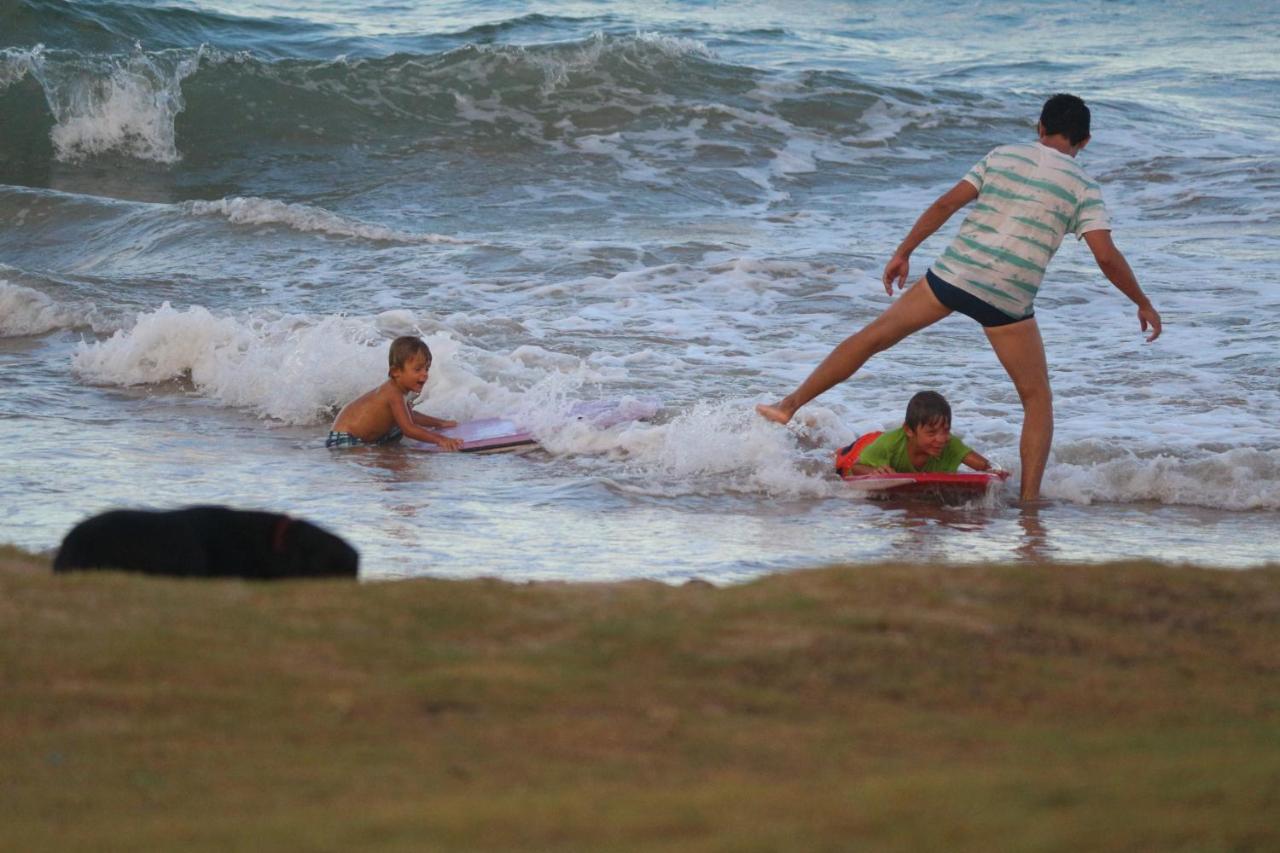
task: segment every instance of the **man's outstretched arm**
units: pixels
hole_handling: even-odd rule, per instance
[[[1110,230],[1095,230],[1084,233],[1084,239],[1093,254],[1099,268],[1112,284],[1138,306],[1138,317],[1142,331],[1152,330],[1146,341],[1152,342],[1162,333],[1161,317],[1143,291],[1123,254],[1113,243]]]
[[[893,281],[897,281],[899,289],[904,288],[909,274],[909,256],[921,243],[939,229],[955,212],[975,199],[979,190],[966,180],[962,180],[936,200],[921,215],[886,266],[883,276],[883,282],[887,293],[892,295]]]

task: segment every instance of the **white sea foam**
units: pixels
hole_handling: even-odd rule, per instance
[[[231,407],[250,409],[265,418],[291,424],[319,424],[329,419],[337,408],[381,382],[386,374],[386,348],[392,336],[417,333],[429,344],[434,356],[426,407],[462,419],[535,412],[570,398],[571,391],[600,380],[600,373],[574,357],[522,346],[507,354],[466,351],[448,331],[424,332],[422,327],[432,325],[401,309],[370,317],[234,316],[216,314],[201,305],[179,310],[166,303],[156,310],[138,315],[135,322],[105,340],[80,344],[72,360],[73,371],[84,380],[95,384],[130,386],[188,380],[196,392]]]
[[[694,404],[663,423],[634,425],[598,437],[594,452],[611,451],[614,476],[620,488],[629,492],[669,497],[736,493],[799,497],[828,497],[837,493],[838,485],[829,474],[825,451],[814,447],[813,441],[826,434],[820,423],[831,420],[829,413],[810,412],[814,427],[799,425],[788,431],[759,418],[744,398]],[[797,435],[803,436],[804,449],[797,449]]]
[[[1090,465],[1056,464],[1049,469],[1045,485],[1045,495],[1078,503],[1151,501],[1164,504],[1208,507],[1235,510],[1280,510],[1280,451],[1265,451],[1240,448],[1224,452],[1203,454],[1191,459],[1160,455],[1146,459],[1127,452],[1117,458]]]
[[[200,305],[179,311],[166,303],[155,311],[139,315],[134,326],[117,331],[108,340],[81,344],[73,358],[73,371],[87,382],[127,386],[188,379],[197,391],[230,406],[247,408],[286,423],[317,423],[327,418],[334,407],[364,392],[385,368],[385,354],[372,345],[382,339],[374,321],[334,316],[317,320],[299,317],[239,319],[215,314]]]
[[[415,244],[465,244],[469,241],[438,234],[407,232],[376,225],[360,222],[311,205],[254,197],[232,197],[213,201],[189,201],[182,204],[184,209],[195,215],[220,215],[235,224],[252,225],[281,225],[297,231],[321,233],[341,237],[356,237],[369,240]]]
[[[13,284],[0,278],[0,337],[8,337],[42,335],[55,330],[94,326],[101,321],[96,307],[90,302],[61,303],[35,289]]]
[[[810,464],[796,466],[787,449],[795,438],[752,415],[744,400],[702,404],[664,424],[627,424],[607,428],[569,416],[575,401],[601,397],[600,383],[626,375],[626,364],[591,366],[593,360],[526,344],[505,353],[476,351],[446,332],[424,335],[436,358],[421,410],[458,419],[504,415],[529,425],[552,453],[611,455],[667,493],[672,487],[693,492],[755,491],[812,495],[828,489]],[[320,425],[340,406],[381,381],[385,373],[385,348],[390,335],[419,332],[423,324],[411,311],[393,311],[372,317],[236,317],[217,314],[199,306],[180,311],[165,304],[104,341],[81,344],[73,358],[73,372],[87,382],[122,386],[188,381],[195,392],[230,407],[244,408],[281,423]],[[839,423],[828,415],[827,426]]]

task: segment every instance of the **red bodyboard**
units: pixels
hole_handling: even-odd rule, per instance
[[[870,492],[885,492],[893,494],[908,494],[925,492],[966,493],[980,494],[1002,481],[1001,475],[985,472],[967,473],[907,473],[869,474],[844,477],[845,482],[857,489]]]

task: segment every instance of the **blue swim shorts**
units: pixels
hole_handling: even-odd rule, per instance
[[[926,279],[934,295],[944,307],[974,319],[984,327],[996,327],[1016,323],[1034,316],[1034,311],[1023,317],[1014,317],[1005,313],[975,296],[952,285],[939,277],[930,270],[926,273]]]
[[[349,433],[330,431],[325,443],[325,448],[338,448],[386,445],[402,439],[402,433],[399,428],[393,426],[390,431],[380,438],[371,442],[365,441]]]

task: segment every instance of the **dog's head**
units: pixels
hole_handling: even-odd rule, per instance
[[[273,563],[280,577],[357,577],[359,556],[357,551],[341,538],[324,530],[310,522],[281,516],[273,532]]]

